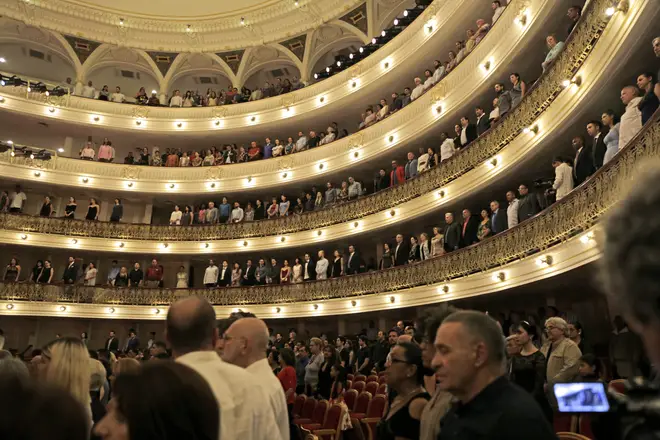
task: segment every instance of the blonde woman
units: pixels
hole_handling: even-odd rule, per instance
[[[92,424],[92,418],[90,392],[89,355],[86,347],[80,339],[69,337],[64,337],[51,342],[44,347],[41,355],[44,366],[43,379],[50,385],[67,391],[86,409],[90,429]]]

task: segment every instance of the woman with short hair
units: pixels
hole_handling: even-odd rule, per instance
[[[575,343],[568,338],[568,323],[563,319],[555,316],[547,319],[545,322],[545,330],[548,336],[548,340],[541,349],[541,353],[545,356],[546,362],[546,378],[545,391],[549,402],[555,411],[557,410],[557,401],[554,395],[553,388],[555,383],[572,382],[577,375],[579,368],[579,360],[582,355],[581,351]]]

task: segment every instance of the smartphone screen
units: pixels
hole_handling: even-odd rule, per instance
[[[581,382],[579,383],[559,383],[554,385],[554,394],[557,399],[559,412],[568,413],[601,413],[609,411],[610,407],[607,396],[604,384],[599,382]]]

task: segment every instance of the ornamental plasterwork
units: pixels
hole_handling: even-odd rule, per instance
[[[248,47],[261,42],[267,43],[285,40],[292,36],[308,32],[322,23],[328,22],[345,14],[346,7],[357,7],[366,0],[300,0],[297,8],[293,2],[277,2],[245,12],[228,15],[197,18],[188,23],[183,19],[155,19],[116,13],[63,0],[9,0],[0,5],[0,14],[54,31],[76,35],[96,41],[115,44],[122,43],[128,46],[148,50],[182,52],[194,50],[205,51],[221,51]],[[247,26],[259,29],[258,36],[250,32],[245,32]],[[310,20],[310,9],[318,19]],[[245,25],[240,24],[242,15],[245,19]],[[187,24],[192,24],[188,31]]]

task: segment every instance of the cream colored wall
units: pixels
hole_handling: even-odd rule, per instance
[[[23,42],[19,44],[15,43],[5,42],[0,47],[0,57],[5,58],[6,62],[0,65],[0,70],[10,72],[14,74],[43,79],[57,84],[64,83],[67,77],[71,77],[75,86],[75,71],[71,63],[52,50],[48,50],[38,45],[27,42]],[[43,53],[51,58],[50,62],[29,56],[29,49],[33,49]]]
[[[120,62],[116,65],[109,67],[105,67],[95,70],[87,76],[86,81],[91,80],[98,92],[104,85],[108,85],[110,93],[114,93],[116,86],[120,86],[123,94],[128,98],[134,98],[140,87],[144,87],[149,96],[152,90],[159,90],[159,83],[152,74],[144,69],[140,69],[135,66],[122,66]],[[139,73],[141,79],[133,78],[126,78],[121,75],[120,70],[126,70]]]

